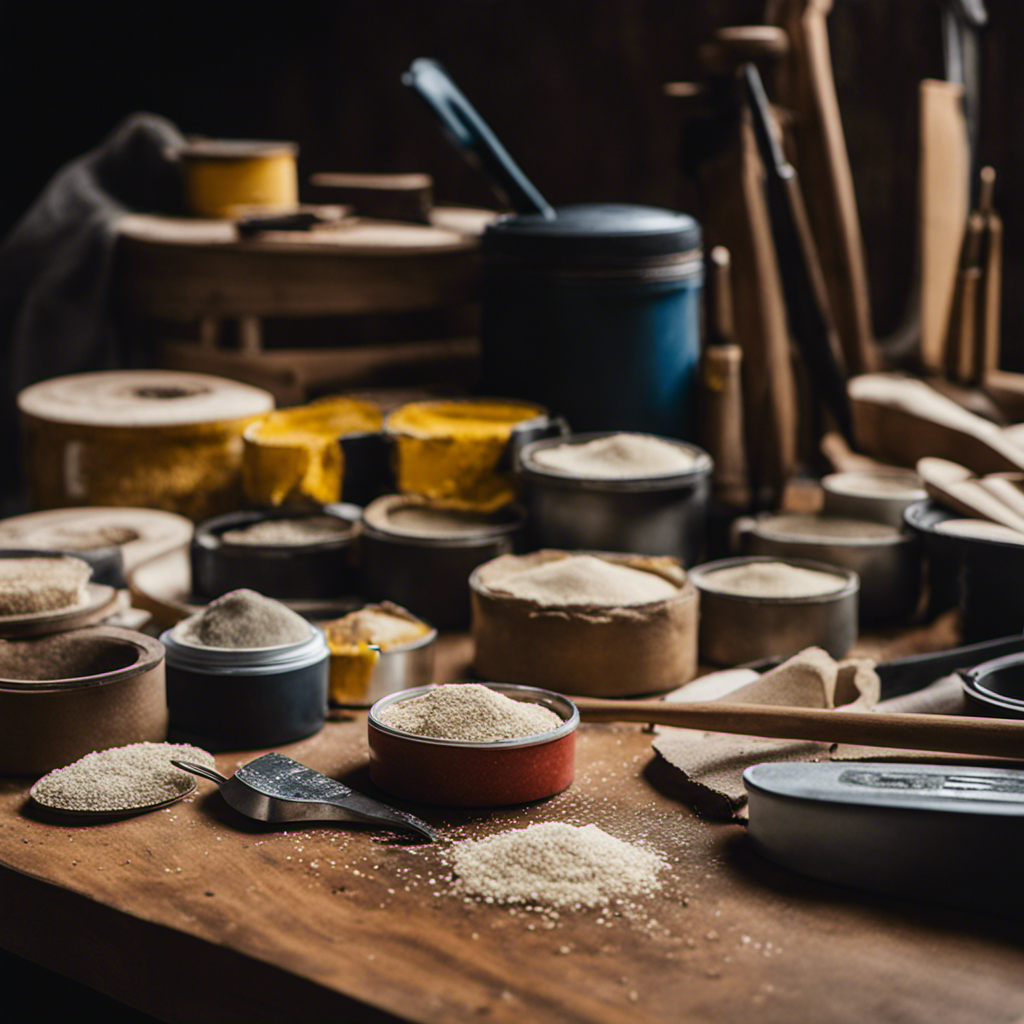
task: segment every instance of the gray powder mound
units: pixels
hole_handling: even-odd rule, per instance
[[[799,539],[880,540],[896,539],[900,534],[900,530],[893,526],[876,522],[833,517],[797,514],[785,514],[768,517],[758,523],[757,530],[767,536],[789,539]]]
[[[773,561],[769,562],[756,562],[725,568],[709,573],[703,577],[700,584],[702,588],[720,592],[754,597],[787,598],[812,597],[836,592],[845,588],[848,583],[843,577],[830,573]]]
[[[499,903],[527,903],[550,907],[579,908],[606,905],[614,899],[650,895],[660,888],[658,873],[668,865],[656,854],[613,837],[592,824],[581,827],[559,822],[545,822],[472,841],[464,841],[454,845],[452,856],[457,892]]]
[[[502,571],[499,575],[492,571],[481,572],[481,582],[494,592],[534,602],[545,607],[582,606],[626,607],[646,604],[671,598],[679,594],[679,588],[659,575],[604,560],[591,555],[572,555],[536,564],[517,572]]]
[[[625,479],[664,476],[689,472],[698,460],[693,453],[667,441],[649,435],[621,433],[579,444],[564,444],[541,449],[531,456],[532,462],[543,468],[582,478],[599,479]]]
[[[213,601],[203,610],[194,614],[174,627],[173,637],[181,643],[201,647],[251,649],[279,646],[307,641],[311,634],[311,626],[306,620],[279,602],[247,589],[240,589],[228,593]]]
[[[221,534],[221,540],[226,543],[237,545],[268,546],[304,546],[341,538],[352,532],[351,524],[332,516],[306,516],[302,517],[263,520],[244,527],[228,530]]]
[[[0,615],[22,615],[70,608],[84,603],[87,595],[87,586],[92,574],[92,568],[81,559],[63,555],[63,557],[0,558]]]
[[[77,812],[115,812],[141,809],[186,796],[195,788],[195,777],[170,764],[171,757],[194,762],[210,768],[216,768],[214,757],[204,750],[187,744],[150,743],[146,742],[91,753],[68,766],[52,771],[37,781],[30,790],[31,797],[42,806],[58,810]]]
[[[539,704],[514,700],[481,684],[443,684],[420,697],[399,701],[384,708],[379,715],[383,724],[400,731],[431,738],[475,742],[493,742],[537,735],[557,728],[564,723],[557,714]]]

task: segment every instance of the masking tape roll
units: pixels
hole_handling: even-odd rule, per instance
[[[18,402],[24,427],[29,481],[36,507],[56,508],[74,505],[146,506],[178,513],[196,521],[239,507],[243,431],[254,419],[274,409],[270,393],[242,383],[203,374],[156,370],[126,370],[66,376],[33,385],[19,393]]]
[[[344,470],[342,450],[338,439],[346,435],[380,430],[383,415],[373,403],[340,397],[320,399],[308,405],[274,412],[247,428],[244,435],[243,487],[246,500],[253,505],[277,507],[286,504],[330,504],[341,500]]]
[[[492,511],[513,500],[516,495],[514,475],[501,464],[514,429],[547,416],[545,408],[528,403],[488,399],[417,401],[400,407],[385,420],[385,430],[395,442],[397,485],[402,493],[419,495],[454,507]]]
[[[296,208],[298,201],[298,182],[296,162],[297,145],[285,142],[256,142],[241,140],[202,140],[191,143],[180,151],[185,197],[189,211],[198,216],[216,218],[232,218],[243,208],[258,208],[283,211]]]

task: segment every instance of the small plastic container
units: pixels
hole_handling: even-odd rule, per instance
[[[569,787],[574,777],[575,736],[580,714],[570,699],[544,689],[506,684],[486,683],[488,687],[512,699],[540,703],[562,718],[562,724],[549,732],[516,739],[491,742],[454,741],[423,737],[390,728],[380,720],[380,712],[394,703],[423,696],[431,687],[421,687],[390,695],[373,704],[368,717],[368,737],[370,749],[370,777],[376,785],[396,797],[422,803],[451,806],[504,806],[547,798]]]
[[[166,649],[167,689],[171,736],[209,748],[225,750],[265,748],[302,739],[322,729],[327,713],[329,649],[323,633],[310,623],[308,639],[291,644],[259,648],[214,648],[181,643],[169,629],[160,638]]]

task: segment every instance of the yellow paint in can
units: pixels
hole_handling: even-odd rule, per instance
[[[452,507],[492,511],[514,499],[516,492],[513,474],[501,466],[513,430],[546,415],[545,408],[530,403],[497,399],[466,399],[416,402],[399,407],[386,418],[385,429],[396,443],[397,481],[401,493],[417,494]]]
[[[252,504],[275,507],[285,504],[327,504],[341,500],[344,471],[342,448],[338,442],[344,435],[380,430],[383,415],[373,403],[342,397],[320,399],[308,405],[277,411],[250,426],[244,433],[243,488],[246,499]]]
[[[198,216],[216,218],[233,218],[246,208],[282,211],[293,209],[298,205],[297,147],[294,143],[235,140],[196,140],[180,151],[185,197],[189,211]]]

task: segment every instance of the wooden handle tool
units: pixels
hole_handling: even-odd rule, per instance
[[[752,736],[812,740],[1016,759],[1024,759],[1024,721],[906,713],[859,712],[792,707],[762,706],[714,701],[703,703],[680,703],[651,700],[619,701],[589,698],[573,698],[584,722],[638,722]]]
[[[852,374],[875,370],[878,361],[873,339],[865,258],[852,178],[833,75],[827,23],[833,0],[770,0],[766,19],[785,29],[791,44],[781,59],[776,79],[778,101],[793,112],[797,123],[797,159],[808,215],[818,248],[831,307],[846,364]]]
[[[986,480],[979,480],[965,467],[941,458],[927,457],[917,461],[917,471],[924,481],[927,492],[945,505],[970,516],[983,518],[1024,533],[1024,517],[1004,499],[1006,490],[993,483],[986,487]],[[1001,484],[1011,489],[1015,486],[1004,479]],[[1016,496],[1024,501],[1024,497],[1017,491]]]

